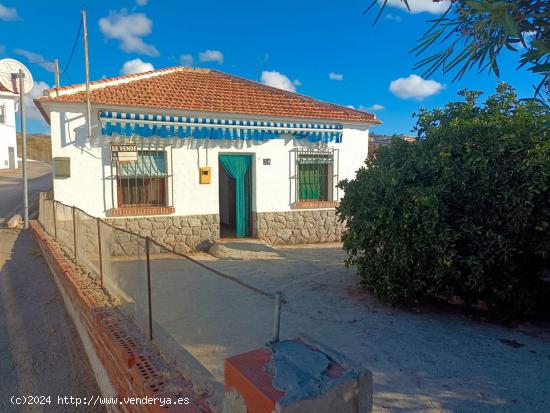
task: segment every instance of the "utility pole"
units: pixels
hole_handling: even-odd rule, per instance
[[[55,80],[55,84],[56,94],[59,95],[60,82],[59,77],[60,76],[59,71],[59,64],[58,59],[54,59],[54,66]]]
[[[25,73],[21,68],[18,75],[19,79],[20,108],[21,122],[22,155],[23,169],[23,181],[24,203],[24,229],[28,229],[29,224],[28,221],[28,212],[29,208],[28,203],[28,193],[27,170],[27,163],[26,120],[26,109],[24,99],[25,91],[24,87]]]
[[[89,76],[89,65],[88,42],[87,24],[86,17],[86,9],[83,7],[82,11],[83,31],[85,63],[86,89],[87,120],[88,138],[91,147],[92,145],[92,139],[91,110]]]

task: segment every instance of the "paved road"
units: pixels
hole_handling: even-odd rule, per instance
[[[0,229],[0,412],[101,412],[105,410],[101,407],[87,408],[58,404],[58,396],[90,397],[100,394],[97,384],[75,327],[67,312],[60,294],[31,232],[7,229]],[[11,396],[51,396],[51,403],[40,406],[15,406],[10,402]]]
[[[0,170],[0,224],[17,212],[21,213],[23,208],[23,192],[22,169],[14,170]],[[36,207],[36,202],[38,198],[38,193],[42,191],[48,191],[52,186],[51,163],[34,161],[29,161],[28,166],[29,180],[28,184],[29,192],[29,203],[32,211],[32,206]]]

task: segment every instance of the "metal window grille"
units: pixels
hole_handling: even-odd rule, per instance
[[[111,161],[111,173],[116,191],[116,204],[112,207],[158,206],[170,206],[173,198],[173,180],[170,171],[172,167],[172,149],[171,145],[158,144],[154,142],[140,143],[138,145],[137,162],[125,162]]]
[[[0,124],[5,124],[6,122],[6,106],[4,105],[0,105]]]
[[[338,150],[333,148],[298,148],[291,151],[294,155],[294,161],[295,173],[292,177],[295,181],[295,201],[333,201],[335,198],[335,185],[338,180]]]

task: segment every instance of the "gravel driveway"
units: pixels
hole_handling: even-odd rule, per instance
[[[463,315],[431,311],[406,311],[393,308],[380,302],[359,288],[354,270],[343,267],[344,254],[339,244],[273,248],[254,242],[224,243],[224,246],[240,250],[239,259],[215,258],[207,254],[196,254],[195,259],[253,286],[269,292],[282,291],[289,300],[282,314],[282,337],[286,338],[304,333],[356,361],[357,365],[372,370],[374,377],[374,412],[549,412],[550,401],[550,331],[541,327],[528,327],[507,328],[490,323],[472,320]],[[154,319],[196,358],[219,383],[223,382],[223,360],[228,356],[261,346],[270,337],[273,308],[271,301],[186,260],[159,256],[152,259]],[[134,296],[144,291],[144,279],[122,261],[118,266],[116,282]],[[141,280],[139,285],[130,280]]]

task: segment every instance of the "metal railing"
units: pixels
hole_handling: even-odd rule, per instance
[[[132,318],[151,341],[155,337],[155,329],[162,329],[184,347],[196,348],[211,345],[227,349],[228,356],[279,340],[281,306],[285,301],[280,293],[266,292],[232,276],[215,269],[185,254],[179,253],[169,246],[163,245],[152,239],[113,225],[100,218],[94,217],[81,210],[47,198],[45,194],[40,195],[39,220],[47,233],[54,237],[83,268],[88,271],[115,300],[120,309]]]

